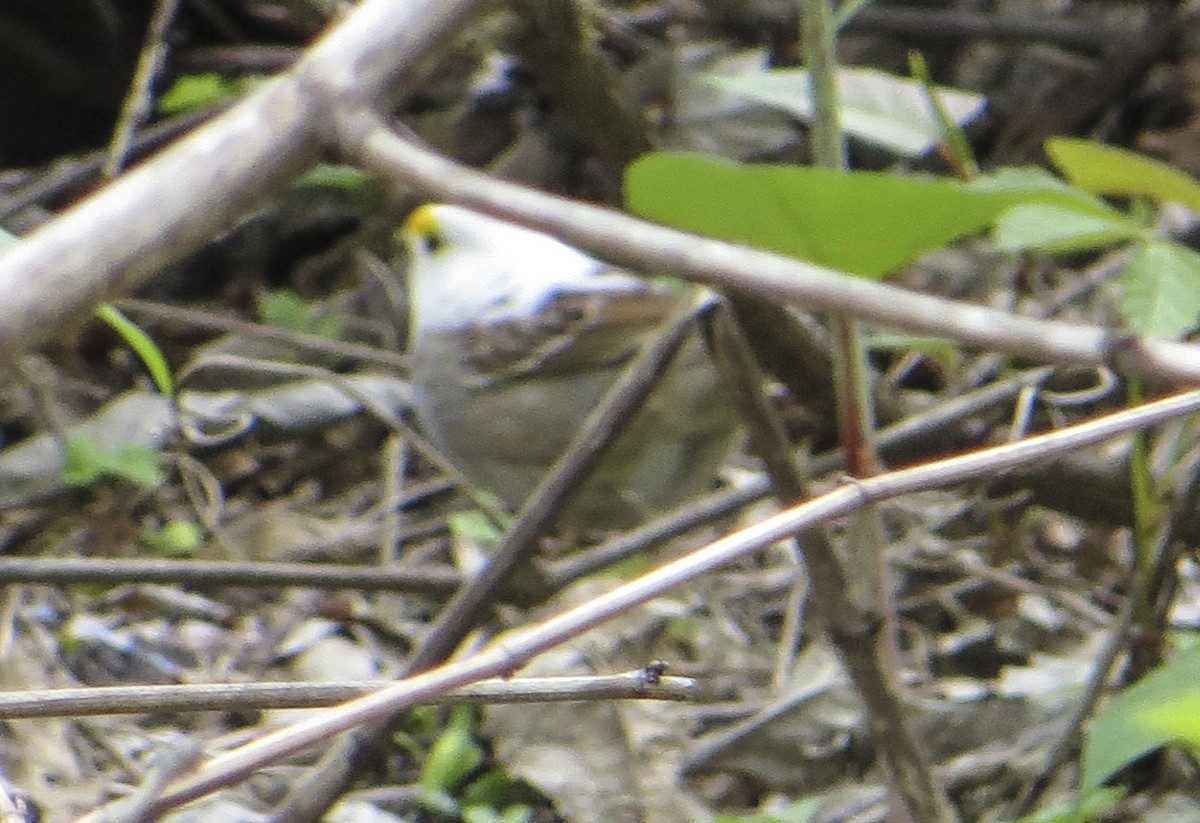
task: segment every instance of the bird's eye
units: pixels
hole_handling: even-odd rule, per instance
[[[435,230],[429,230],[420,236],[420,242],[422,250],[428,254],[435,254],[444,248],[446,244],[446,240],[442,234]]]

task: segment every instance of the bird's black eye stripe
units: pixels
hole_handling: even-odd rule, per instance
[[[431,230],[421,236],[420,241],[423,251],[429,254],[435,254],[445,247],[445,238],[439,231]]]

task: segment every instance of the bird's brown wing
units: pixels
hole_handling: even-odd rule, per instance
[[[465,365],[478,379],[478,385],[489,385],[508,380],[518,380],[533,373],[548,375],[576,373],[613,368],[628,360],[645,342],[649,334],[660,327],[680,305],[683,295],[663,289],[647,288],[609,291],[561,291],[550,297],[535,316],[518,320],[507,320],[475,325],[465,335]]]

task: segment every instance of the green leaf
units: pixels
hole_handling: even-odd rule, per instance
[[[262,294],[259,299],[257,307],[259,318],[265,324],[294,331],[317,335],[329,339],[337,339],[341,331],[341,321],[336,315],[325,314],[289,289],[280,289]]]
[[[81,486],[88,485],[106,475],[124,479],[146,488],[152,488],[161,484],[164,478],[158,452],[151,448],[137,445],[125,445],[113,450],[104,449],[92,438],[79,435],[67,436],[62,477],[69,485]]]
[[[501,768],[491,768],[479,777],[471,781],[461,792],[461,802],[464,807],[475,806],[485,806],[491,808],[500,808],[512,793],[513,781]]]
[[[880,277],[955,239],[979,231],[994,221],[1003,210],[1021,202],[1045,202],[1106,215],[1119,214],[1084,194],[1069,189],[1045,175],[1013,173],[962,183],[940,179],[916,178],[870,172],[843,172],[787,165],[744,165],[705,155],[667,152],[647,154],[630,165],[625,178],[626,200],[631,210],[642,216],[705,235],[743,243],[864,276]]]
[[[844,130],[866,141],[881,145],[904,156],[918,156],[928,151],[942,139],[943,129],[936,113],[929,106],[922,83],[873,69],[841,68],[837,73],[841,120]],[[709,82],[729,92],[780,108],[800,118],[811,119],[812,102],[807,71],[800,69],[779,69],[748,73],[737,76],[709,76]],[[982,96],[950,88],[936,87],[936,96],[945,113],[958,125],[968,122],[980,113],[986,101]]]
[[[442,817],[449,818],[457,818],[460,813],[460,806],[452,795],[440,789],[434,789],[422,788],[418,801],[419,805]]]
[[[1052,161],[1073,184],[1086,191],[1108,195],[1142,195],[1161,201],[1178,202],[1200,212],[1200,185],[1188,175],[1168,164],[1127,150],[1077,138],[1056,137],[1046,140],[1045,150]]]
[[[1055,205],[1032,203],[1015,206],[1005,211],[996,222],[993,232],[993,240],[1000,249],[1014,251],[1034,249],[1057,253],[1095,248],[1142,236],[1146,232],[1141,226],[1126,219],[1114,210],[1108,215],[1096,214],[1094,210],[1082,211]]]
[[[182,558],[191,556],[203,541],[203,530],[198,523],[189,519],[172,519],[158,527],[147,531],[141,538],[141,542],[154,553],[164,557]]]
[[[1157,669],[1105,705],[1089,724],[1084,743],[1080,794],[1086,796],[1097,789],[1117,771],[1139,757],[1172,741],[1175,736],[1157,727],[1154,722],[1147,723],[1144,715],[1154,707],[1166,704],[1196,692],[1200,676],[1200,650],[1192,650]]]
[[[157,107],[161,114],[170,116],[208,107],[232,98],[240,94],[241,86],[238,81],[229,80],[216,73],[199,73],[181,76],[158,100]]]
[[[1162,240],[1151,240],[1139,245],[1129,260],[1120,278],[1121,293],[1120,310],[1127,326],[1140,333],[1174,338],[1194,327],[1200,317],[1200,254],[1179,244]]]
[[[297,181],[297,185],[306,186],[334,187],[351,190],[355,190],[375,185],[378,179],[356,167],[342,164],[321,163],[316,165]]]
[[[451,513],[447,518],[447,523],[452,537],[457,541],[463,541],[485,546],[497,546],[504,534],[484,511],[476,510],[465,510]]]
[[[1200,746],[1200,690],[1146,707],[1137,714],[1136,722],[1145,728],[1168,736],[1172,739],[1182,741],[1193,747]]]
[[[1093,195],[1071,186],[1046,170],[1038,167],[1005,167],[986,175],[977,176],[963,185],[966,190],[979,195],[991,195],[1005,203],[1004,209],[1021,205],[1034,204],[1048,205],[1105,218],[1119,219],[1123,215]]]
[[[62,473],[63,480],[70,485],[81,486],[90,484],[98,479],[103,474],[105,457],[99,445],[90,438],[72,435],[67,440]]]
[[[147,334],[112,305],[106,303],[97,307],[96,312],[97,316],[112,328],[139,357],[147,368],[159,391],[166,397],[170,398],[174,396],[173,381],[169,367],[161,350]]]
[[[502,823],[528,823],[532,816],[532,810],[528,805],[522,804],[515,804],[507,807],[501,812],[501,819]]]
[[[434,743],[421,768],[420,785],[427,792],[448,794],[453,792],[472,771],[482,763],[484,755],[482,749],[474,739],[473,729],[475,716],[471,707],[461,706],[452,711],[449,724]]]

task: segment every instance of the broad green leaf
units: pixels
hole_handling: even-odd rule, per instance
[[[1147,706],[1139,712],[1135,722],[1147,729],[1163,734],[1174,740],[1182,741],[1193,747],[1200,747],[1200,684],[1197,684],[1195,691],[1155,704]]]
[[[846,132],[906,156],[918,156],[928,151],[942,139],[943,131],[936,114],[929,106],[924,87],[919,82],[872,69],[844,68],[838,70],[838,88],[842,125]],[[715,76],[709,78],[710,82],[729,92],[783,109],[805,120],[812,116],[812,102],[807,71],[800,69],[780,69],[749,73],[735,77]],[[938,86],[936,94],[945,112],[960,126],[980,114],[986,101],[980,95]]]
[[[1200,318],[1200,254],[1179,244],[1162,240],[1152,240],[1140,245],[1134,252],[1120,278],[1121,294],[1119,306],[1126,324],[1135,332],[1165,337],[1176,337],[1195,326]]]
[[[1037,175],[1011,174],[962,184],[950,180],[907,177],[871,172],[842,172],[788,165],[744,165],[705,155],[664,152],[645,155],[630,166],[625,177],[626,200],[631,210],[645,217],[702,234],[792,256],[862,276],[880,277],[955,239],[984,229],[1006,208],[1024,202],[1045,202],[1107,215],[1117,213],[1087,196]]]
[[[65,483],[78,486],[87,485],[106,475],[121,478],[147,488],[158,486],[164,481],[158,452],[148,446],[126,445],[113,450],[104,449],[94,440],[85,436],[72,435],[67,438],[62,476]]]
[[[1074,198],[1083,203],[1096,202],[1093,198],[1072,188],[1061,179],[1041,167],[1031,166],[1005,167],[974,179],[966,185],[970,190],[979,192],[1034,195],[1049,193],[1056,193],[1061,196]]]
[[[1050,158],[1068,180],[1083,190],[1103,195],[1142,195],[1161,201],[1178,202],[1200,212],[1200,185],[1188,175],[1168,164],[1127,150],[1082,139],[1058,137],[1046,140],[1045,149]]]
[[[1029,249],[1039,249],[1050,252],[1065,252],[1094,248],[1137,237],[1144,233],[1144,229],[1114,211],[1108,216],[1055,205],[1033,203],[1018,205],[1005,211],[996,222],[993,232],[993,240],[1000,249],[1015,251]]]
[[[1155,707],[1195,693],[1200,682],[1200,650],[1192,650],[1154,671],[1105,705],[1089,724],[1084,741],[1080,794],[1086,796],[1097,789],[1117,771],[1139,757],[1172,741],[1174,736],[1144,721],[1145,713]]]
[[[111,304],[102,304],[96,308],[96,315],[112,328],[138,356],[146,367],[160,392],[166,397],[170,398],[174,396],[173,380],[169,367],[161,350],[145,332]]]

